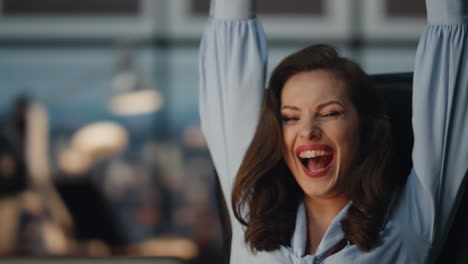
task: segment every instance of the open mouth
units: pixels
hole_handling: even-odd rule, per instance
[[[304,171],[308,176],[315,177],[319,177],[325,175],[331,167],[334,159],[334,154],[333,150],[329,147],[325,145],[321,145],[317,146],[311,145],[313,146],[306,146],[300,147],[296,153],[297,153],[302,165]]]

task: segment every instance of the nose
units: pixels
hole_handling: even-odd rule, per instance
[[[309,140],[314,139],[320,138],[322,131],[320,127],[317,123],[313,121],[308,121],[310,122],[305,122],[301,128],[300,134],[302,138]]]

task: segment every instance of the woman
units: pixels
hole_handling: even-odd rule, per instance
[[[414,81],[413,112],[413,127],[415,138],[413,153],[413,168],[401,193],[397,192],[389,165],[390,160],[387,139],[388,123],[380,103],[372,101],[374,90],[368,84],[367,78],[356,65],[340,57],[327,46],[313,46],[290,56],[283,61],[274,72],[264,96],[266,46],[260,24],[254,17],[253,2],[246,0],[218,0],[212,4],[212,19],[203,38],[200,52],[200,108],[202,125],[227,201],[231,201],[232,237],[231,263],[422,263],[428,260],[430,250],[436,251],[448,230],[449,221],[460,184],[467,170],[468,140],[462,136],[468,134],[467,102],[468,98],[467,55],[464,49],[468,48],[467,15],[463,9],[467,4],[467,0],[427,1],[429,23],[418,48]]]
[[[258,128],[241,165],[234,185],[232,198],[235,217],[246,226],[246,240],[253,250],[270,250],[278,248],[282,244],[288,245],[295,225],[296,212],[301,201],[306,205],[308,238],[306,249],[311,253],[315,252],[322,237],[330,223],[341,210],[352,200],[346,217],[341,221],[346,239],[367,251],[378,242],[378,234],[385,218],[387,205],[391,200],[397,177],[391,172],[390,135],[390,126],[383,104],[370,80],[355,63],[340,57],[333,48],[321,45],[306,48],[287,57],[273,72],[266,90]],[[240,211],[243,204],[248,205],[249,213],[244,217]]]

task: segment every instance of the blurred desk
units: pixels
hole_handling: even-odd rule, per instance
[[[178,259],[172,258],[129,258],[125,257],[101,258],[64,258],[60,257],[56,258],[49,257],[45,258],[0,258],[0,264],[87,264],[91,263],[108,264],[182,264],[187,262]]]

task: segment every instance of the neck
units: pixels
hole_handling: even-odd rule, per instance
[[[305,208],[306,208],[308,236],[307,241],[306,250],[308,254],[314,254],[318,246],[329,226],[338,213],[340,212],[349,201],[349,199],[343,194],[330,198],[313,198],[306,196],[305,199]]]

